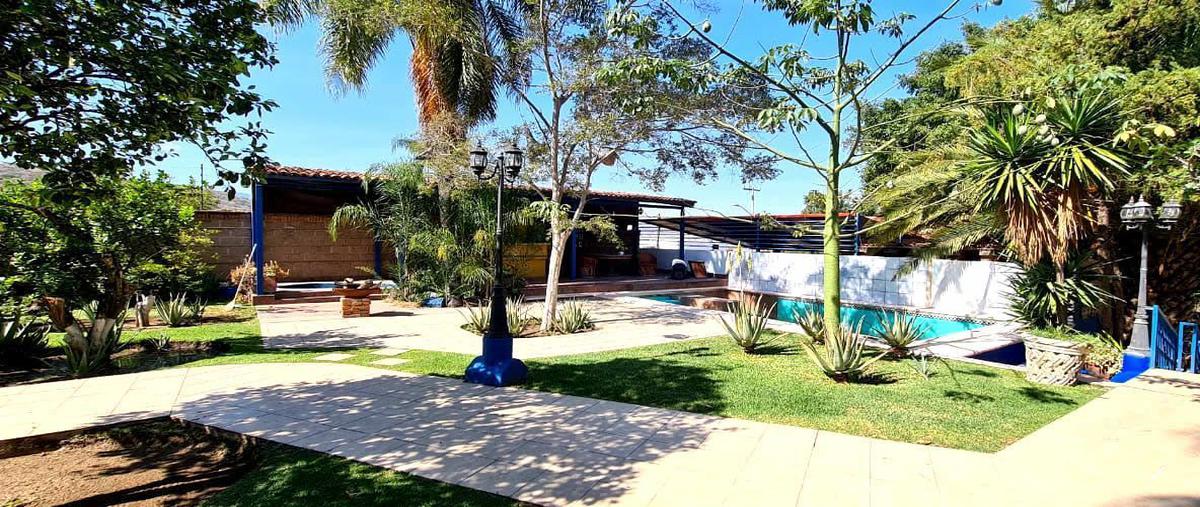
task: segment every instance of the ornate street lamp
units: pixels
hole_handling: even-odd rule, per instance
[[[505,288],[502,283],[503,269],[503,258],[502,243],[503,231],[502,212],[503,192],[506,180],[515,179],[523,166],[523,151],[512,143],[506,145],[496,159],[489,165],[489,154],[478,141],[469,154],[469,165],[476,176],[482,181],[496,178],[497,187],[494,255],[494,283],[492,289],[489,328],[483,337],[482,355],[475,358],[466,369],[465,376],[467,382],[496,386],[517,384],[526,380],[528,371],[526,365],[513,357],[513,338],[508,331]]]
[[[1156,219],[1153,206],[1144,200],[1144,196],[1138,196],[1136,203],[1132,196],[1129,202],[1120,209],[1119,214],[1121,220],[1127,229],[1141,229],[1140,261],[1137,303],[1130,341],[1124,353],[1122,371],[1111,379],[1115,382],[1123,382],[1136,376],[1151,367],[1149,308],[1147,304],[1148,247],[1150,234],[1153,228],[1169,229],[1178,221],[1182,213],[1182,207],[1177,201],[1169,201],[1163,204]]]

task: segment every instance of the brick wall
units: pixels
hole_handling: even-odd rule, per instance
[[[361,278],[366,275],[357,269],[358,265],[374,268],[374,242],[368,231],[346,230],[339,233],[337,243],[331,240],[327,231],[329,216],[268,213],[265,218],[265,259],[278,261],[291,274],[285,281],[323,281],[338,280],[348,277]],[[222,279],[250,253],[251,235],[251,214],[242,212],[204,211],[196,213],[197,219],[207,228],[214,231],[213,246],[216,256],[214,270]],[[392,255],[385,255],[385,261]]]
[[[366,274],[355,268],[362,266],[374,269],[374,242],[369,232],[356,230],[344,230],[339,232],[337,242],[332,241],[327,230],[329,217],[318,215],[285,214],[267,213],[265,218],[264,245],[265,259],[278,261],[290,274],[286,281],[321,281],[338,280],[348,277],[361,278]]]
[[[250,252],[251,236],[251,214],[246,212],[214,211],[198,211],[195,218],[206,228],[214,232],[212,237],[215,256],[214,273],[223,280],[227,278],[229,271],[241,263]]]

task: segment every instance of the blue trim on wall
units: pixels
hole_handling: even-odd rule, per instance
[[[255,182],[252,186],[252,206],[251,239],[254,254],[253,259],[256,270],[256,277],[255,292],[260,295],[264,294],[264,266],[265,262],[264,247],[264,241],[265,221],[263,195],[263,186]]]

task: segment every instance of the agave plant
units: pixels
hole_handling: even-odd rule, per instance
[[[558,310],[552,327],[557,332],[563,334],[569,334],[589,330],[594,328],[594,323],[591,318],[590,311],[581,303],[574,301],[570,301],[561,305]]]
[[[761,302],[761,296],[751,299],[742,295],[737,303],[732,305],[733,323],[729,322],[723,316],[719,319],[733,340],[744,352],[751,354],[761,351],[761,349],[774,341],[774,336],[766,332],[769,315],[774,311],[774,303],[764,311]]]
[[[529,306],[525,304],[523,296],[515,296],[507,299],[506,306],[506,313],[508,329],[510,336],[515,337],[519,337],[523,336],[527,325],[533,320]]]
[[[802,329],[807,338],[812,342],[820,344],[824,343],[826,333],[823,312],[815,308],[810,308],[802,314],[793,308],[792,313],[793,319]]]
[[[473,306],[469,304],[465,306],[466,313],[463,314],[466,321],[463,327],[468,331],[477,334],[481,334],[486,333],[490,326],[490,310],[489,305],[483,305]]]
[[[187,325],[198,319],[197,312],[202,313],[205,305],[202,302],[197,306],[187,300],[186,293],[182,293],[177,295],[172,295],[168,298],[159,300],[155,302],[155,307],[156,313],[159,319],[170,327],[179,327]]]
[[[10,320],[0,321],[0,361],[18,367],[35,365],[40,362],[37,358],[38,354],[46,348],[49,325],[34,319],[22,321],[21,315],[17,315]]]
[[[822,370],[825,375],[839,383],[859,380],[866,372],[869,366],[883,357],[886,353],[869,354],[865,352],[866,339],[861,333],[862,325],[860,321],[852,327],[844,325],[835,332],[827,333],[825,346],[819,349],[817,345],[811,341],[802,343],[811,360]]]
[[[912,345],[921,339],[927,330],[927,326],[918,325],[915,317],[904,312],[892,312],[886,318],[885,322],[876,328],[875,333],[883,342],[889,346],[891,352],[898,357],[904,357],[908,355]]]
[[[70,342],[63,347],[69,371],[76,376],[83,376],[93,373],[106,367],[110,364],[111,356],[122,349],[121,338],[125,316],[124,311],[112,319],[104,319],[104,322],[93,322],[92,327],[87,330],[86,335],[91,336],[96,335],[96,339],[89,339],[72,345]]]

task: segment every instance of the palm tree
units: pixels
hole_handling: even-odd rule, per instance
[[[1031,111],[1023,104],[982,114],[980,126],[970,132],[963,146],[947,146],[909,155],[910,167],[873,195],[872,203],[883,209],[887,219],[877,228],[876,236],[893,238],[913,230],[927,232],[933,243],[917,252],[916,257],[921,260],[952,254],[990,239],[1001,240],[1013,256],[1029,267],[1048,259],[1053,268],[1055,284],[1065,286],[1065,268],[1079,241],[1085,237],[1096,219],[1096,205],[1114,192],[1114,180],[1129,173],[1130,155],[1115,145],[1122,114],[1116,101],[1101,93],[1080,93],[1060,99],[1047,99],[1041,111]],[[1066,305],[1055,308],[1059,325],[1066,321]]]
[[[286,28],[295,28],[310,18],[319,18],[328,77],[335,87],[361,89],[366,85],[367,75],[398,33],[407,33],[413,49],[410,65],[420,121],[423,127],[451,116],[461,122],[460,137],[475,123],[494,119],[500,83],[519,83],[525,80],[501,78],[523,75],[525,67],[516,57],[514,45],[521,38],[523,14],[529,7],[519,0],[366,0],[349,2],[321,0],[262,0],[273,24]]]

